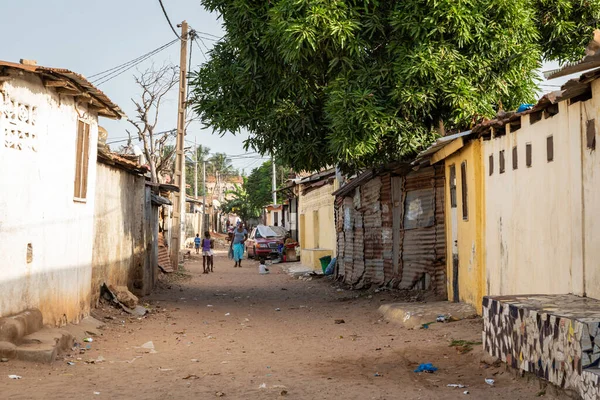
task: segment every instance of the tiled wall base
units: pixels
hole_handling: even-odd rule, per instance
[[[520,295],[516,296],[486,296],[483,301],[483,319],[484,323],[483,340],[485,350],[490,354],[499,358],[514,368],[533,373],[542,378],[564,389],[576,390],[585,399],[600,399],[600,385],[597,367],[600,362],[600,301],[571,295]]]

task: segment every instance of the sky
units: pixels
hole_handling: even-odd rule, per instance
[[[98,1],[56,0],[52,1],[26,0],[13,1],[2,0],[3,17],[0,27],[0,36],[5,38],[2,44],[0,60],[18,62],[20,58],[37,60],[39,65],[69,69],[85,76],[89,76],[127,62],[176,39],[163,14],[158,0],[108,0]],[[138,66],[99,86],[104,92],[130,116],[135,114],[131,99],[138,96],[140,91],[133,79],[133,75],[148,68],[153,63],[158,65],[179,63],[179,46],[175,43]],[[220,37],[224,34],[218,16],[210,13],[202,7],[199,0],[162,0],[172,23],[176,25],[185,19],[195,30]],[[200,123],[191,123],[186,138],[186,146],[193,146],[194,142],[209,147],[212,152],[221,152],[236,156],[244,153],[243,140],[247,138],[247,134],[228,134],[222,137],[212,134],[211,128],[203,129]],[[161,131],[176,128],[177,112],[177,88],[174,88],[161,108],[157,129]],[[126,129],[132,128],[126,120],[115,121],[102,118],[100,122],[109,132],[109,142],[121,140],[127,137]],[[255,153],[239,158],[233,157],[234,166],[248,173],[263,161]],[[569,77],[543,82],[539,94],[558,89]],[[195,45],[192,52],[192,69],[196,69],[206,60]],[[556,68],[556,63],[544,63],[544,70]],[[203,40],[209,49],[214,42],[210,40]],[[114,143],[112,149],[118,148],[119,143]]]
[[[158,0],[111,0],[95,1],[57,0],[51,1],[29,0],[10,1],[4,0],[2,6],[3,21],[0,25],[0,36],[5,38],[1,46],[0,59],[17,63],[20,59],[32,59],[42,66],[65,68],[84,75],[89,76],[127,62],[176,39],[163,14]],[[133,75],[148,68],[153,62],[158,66],[165,64],[179,65],[179,46],[177,42],[138,66],[98,87],[130,117],[135,115],[131,98],[139,96],[140,91],[133,79]],[[174,26],[185,20],[196,30],[221,37],[223,30],[216,14],[211,14],[202,7],[199,0],[162,0]],[[186,138],[186,146],[193,146],[195,141],[210,148],[212,153],[223,152],[232,155],[244,154],[243,141],[248,134],[218,136],[213,134],[211,129],[204,129],[199,122],[190,124]],[[170,93],[160,111],[157,129],[161,131],[175,128],[177,119],[177,86]],[[109,131],[108,143],[128,137],[125,129],[132,129],[125,119],[118,121],[102,118],[99,123]],[[232,160],[235,168],[245,169],[247,173],[262,162],[258,155],[253,154]],[[193,45],[192,56],[192,68],[197,69],[205,60],[198,47]],[[205,45],[210,49],[214,41],[204,40]],[[117,149],[121,143],[113,143],[110,148]],[[207,48],[200,46],[205,53]]]

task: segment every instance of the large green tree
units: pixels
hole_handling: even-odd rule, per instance
[[[513,109],[523,102],[533,101],[536,88],[536,73],[542,59],[565,61],[579,58],[599,19],[600,0],[268,0],[201,0],[205,7],[221,16],[226,34],[210,53],[210,59],[192,78],[192,105],[204,123],[220,133],[246,131],[251,135],[245,145],[262,153],[274,152],[282,162],[298,170],[313,170],[336,163],[347,169],[354,170],[411,154],[429,143],[437,132],[453,132],[467,128],[483,117],[493,117],[499,108]]]

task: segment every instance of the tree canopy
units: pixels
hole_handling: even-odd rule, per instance
[[[494,116],[498,109],[513,109],[523,102],[531,102],[536,92],[536,73],[542,59],[565,61],[580,58],[600,15],[600,0],[275,0],[265,1],[243,0],[201,0],[205,7],[221,16],[226,34],[211,51],[209,61],[192,75],[192,105],[205,124],[221,134],[246,130],[251,134],[245,145],[263,154],[273,152],[279,160],[297,170],[315,170],[327,165],[338,164],[345,169],[354,170],[410,155],[429,143],[437,132],[465,130],[481,118]]]
[[[262,208],[255,205],[251,200],[251,198],[246,188],[248,187],[247,182],[247,178],[244,178],[242,186],[238,185],[235,185],[235,189],[226,193],[232,195],[231,199],[226,201],[222,204],[221,211],[224,213],[236,213],[243,221],[247,221],[252,218],[256,218],[260,216]]]

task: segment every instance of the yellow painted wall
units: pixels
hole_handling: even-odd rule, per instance
[[[334,196],[331,195],[337,188],[337,180],[330,184],[326,184],[305,194],[301,194],[304,188],[300,186],[299,205],[299,220],[300,222],[299,233],[301,252],[301,260],[302,264],[317,270],[321,269],[319,258],[328,255],[335,257],[336,251],[336,235],[334,219]]]
[[[485,294],[485,253],[484,240],[485,210],[484,183],[481,150],[481,143],[478,139],[468,143],[461,149],[445,158],[446,195],[445,210],[447,249],[447,277],[448,297],[451,301],[454,295],[453,286],[453,251],[454,243],[452,230],[455,225],[459,264],[458,275],[459,300],[471,304],[481,313],[482,307],[482,299]],[[463,220],[462,203],[462,188],[461,165],[466,160],[467,194],[468,218]],[[453,164],[456,169],[456,217],[454,220],[450,197],[450,169]]]

